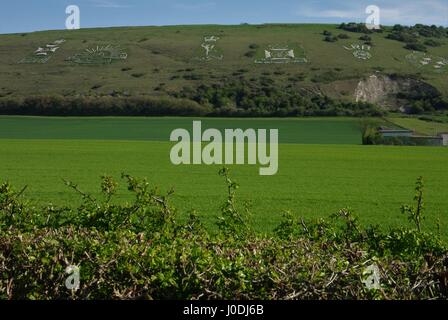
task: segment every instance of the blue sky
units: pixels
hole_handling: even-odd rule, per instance
[[[81,27],[132,26],[156,25],[191,24],[225,24],[281,22],[296,23],[335,23],[353,21],[365,21],[366,16],[365,9],[368,5],[377,5],[381,10],[381,23],[387,25],[398,23],[408,25],[418,23],[443,25],[448,26],[448,0],[312,0],[68,0],[2,0],[0,6],[0,33],[28,32],[41,30],[64,29],[66,20],[65,8],[69,5],[79,5],[81,12]]]

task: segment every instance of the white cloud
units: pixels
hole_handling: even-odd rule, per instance
[[[172,6],[172,8],[180,10],[202,10],[211,8],[216,6],[216,3],[214,2],[200,2],[196,3],[174,3]]]
[[[132,6],[128,5],[120,4],[114,1],[108,0],[92,0],[93,4],[94,7],[101,8],[128,8]]]
[[[444,0],[412,0],[388,1],[383,0],[371,1],[361,1],[347,0],[344,2],[333,2],[315,1],[311,3],[306,3],[299,6],[296,15],[311,19],[328,18],[335,18],[353,21],[363,21],[367,16],[365,10],[368,5],[375,4],[381,9],[381,23],[386,25],[397,24],[412,25],[418,23],[442,25],[448,25],[448,1]]]

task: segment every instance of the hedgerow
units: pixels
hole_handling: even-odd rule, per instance
[[[416,228],[401,228],[385,231],[375,226],[363,227],[350,209],[342,209],[327,220],[316,221],[300,219],[288,212],[272,234],[259,234],[252,230],[249,217],[236,201],[238,184],[230,178],[228,170],[224,169],[219,172],[226,182],[228,195],[217,221],[218,228],[214,233],[207,230],[194,212],[184,224],[177,221],[177,210],[169,204],[174,192],[162,193],[145,180],[123,175],[129,191],[135,196],[132,202],[120,204],[113,201],[118,184],[110,177],[102,177],[102,199],[96,199],[71,182],[65,183],[83,198],[80,206],[52,206],[38,207],[23,198],[24,189],[17,191],[7,183],[0,186],[0,299],[7,299],[440,299],[447,298],[448,261],[447,248],[438,236],[420,230],[424,215],[423,181],[419,180],[416,191],[416,206],[403,206],[402,210],[412,222],[418,217]],[[67,266],[80,267],[80,290],[70,290],[65,287]],[[366,287],[366,268],[374,264],[380,272],[380,288]]]
[[[48,116],[199,116],[209,114],[210,110],[193,101],[186,99],[177,99],[170,97],[125,97],[121,96],[77,97],[69,97],[54,95],[49,96],[32,96],[25,98],[16,97],[0,98],[0,114],[5,115],[25,115]]]

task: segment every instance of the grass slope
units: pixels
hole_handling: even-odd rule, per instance
[[[222,26],[218,25],[84,29],[73,31],[51,31],[26,34],[0,35],[0,96],[20,96],[38,94],[88,95],[107,94],[116,91],[133,95],[158,95],[203,83],[219,83],[243,76],[247,79],[269,76],[275,79],[277,85],[290,85],[312,89],[318,87],[334,96],[351,100],[358,80],[378,69],[391,73],[415,74],[421,72],[427,81],[447,95],[446,74],[439,74],[426,70],[417,69],[404,58],[412,51],[404,49],[402,43],[384,38],[386,34],[375,34],[371,35],[374,45],[372,52],[373,58],[368,61],[356,60],[350,52],[342,47],[363,42],[358,39],[362,34],[339,31],[335,25],[310,25],[258,25]],[[66,59],[86,49],[108,44],[119,45],[128,53],[128,59],[103,66],[81,66],[69,63]],[[309,60],[307,64],[270,65],[258,65],[253,62],[268,45],[292,44],[297,48],[302,47]],[[68,40],[47,64],[16,64],[23,58],[37,49],[60,38]],[[205,35],[215,35],[220,37],[217,46],[224,56],[222,61],[204,62],[196,59],[204,54],[201,44]],[[333,43],[323,41],[323,29],[335,34],[346,33],[351,38]],[[448,43],[440,47],[428,49],[430,55],[448,57]],[[312,79],[325,79],[329,71],[333,73],[330,85],[321,80],[317,85]],[[258,45],[255,57],[247,57],[251,44]],[[289,79],[303,76],[299,84]]]

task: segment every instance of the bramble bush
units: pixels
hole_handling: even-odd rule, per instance
[[[422,227],[423,189],[422,179],[418,181],[414,206],[403,206],[403,210],[415,224],[415,228],[401,228],[385,231],[375,226],[363,227],[350,209],[343,209],[331,216],[329,220],[314,220],[297,219],[292,213],[286,213],[283,220],[271,235],[259,234],[252,230],[247,212],[241,210],[236,200],[238,184],[230,177],[228,169],[221,169],[220,174],[226,182],[228,196],[217,219],[218,229],[212,233],[203,226],[197,214],[193,212],[185,223],[176,222],[177,210],[169,203],[174,191],[163,192],[150,186],[148,181],[123,174],[123,178],[134,197],[131,202],[116,204],[113,200],[118,184],[111,177],[103,176],[101,185],[102,197],[96,198],[83,192],[76,184],[66,181],[66,185],[82,197],[82,204],[76,207],[50,205],[39,208],[22,198],[26,188],[17,191],[8,183],[0,185],[0,299],[443,299],[447,299],[448,261],[447,248],[438,235],[424,232]],[[364,284],[366,267],[376,264],[380,272],[380,289],[370,289]],[[80,290],[70,290],[65,287],[67,266],[78,266],[80,271]]]

